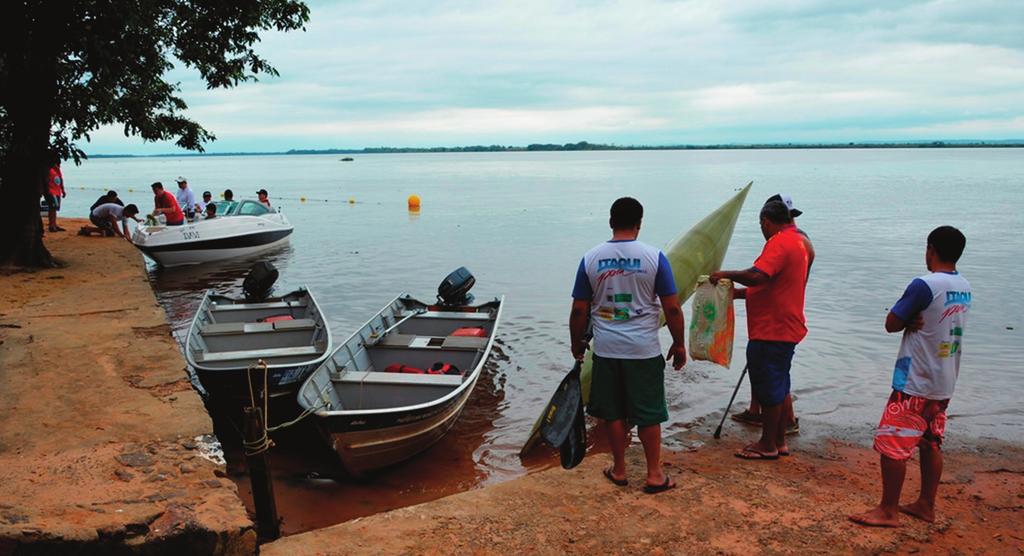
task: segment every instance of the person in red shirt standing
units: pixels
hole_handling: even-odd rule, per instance
[[[152,214],[154,217],[161,213],[165,215],[167,225],[172,226],[183,225],[184,221],[184,214],[177,201],[174,195],[165,190],[161,182],[155,182],[151,186],[155,196],[154,199],[155,209]]]
[[[59,232],[66,230],[58,226],[56,218],[61,204],[61,199],[66,197],[66,191],[64,185],[59,158],[49,170],[47,185],[46,189],[43,194],[48,206],[48,230],[51,232]]]
[[[762,433],[759,440],[737,452],[736,456],[745,459],[777,459],[790,453],[785,438],[785,420],[788,410],[785,406],[790,392],[790,370],[795,347],[807,334],[804,313],[804,301],[810,255],[806,243],[794,224],[788,208],[783,202],[773,200],[765,204],[760,213],[760,224],[766,243],[753,267],[740,271],[719,271],[710,275],[712,284],[724,278],[748,287],[736,290],[735,297],[746,300],[748,329],[747,363],[753,392],[762,408]]]

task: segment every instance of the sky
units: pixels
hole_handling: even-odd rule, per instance
[[[1024,2],[1017,0],[860,1],[812,0],[727,1],[600,1],[523,0],[500,2],[428,1],[309,2],[311,17],[305,32],[265,33],[257,49],[281,74],[227,89],[208,90],[196,72],[178,67],[166,77],[179,84],[190,115],[219,138],[206,146],[208,152],[270,151],[387,146],[519,145],[584,141],[625,145],[712,144],[726,143],[1024,139]],[[89,154],[181,152],[171,143],[148,143],[124,136],[120,125],[97,130],[83,149]]]

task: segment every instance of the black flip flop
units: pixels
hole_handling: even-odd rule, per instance
[[[676,485],[668,475],[666,474],[664,483],[660,485],[654,485],[646,484],[643,488],[643,492],[647,494],[655,494],[669,490],[676,487]]]
[[[758,450],[747,447],[738,452],[734,453],[735,457],[746,460],[778,460],[781,454],[767,454]]]
[[[616,479],[611,473],[611,469],[606,467],[603,471],[603,475],[611,482],[616,485],[622,487],[628,486],[628,479]]]

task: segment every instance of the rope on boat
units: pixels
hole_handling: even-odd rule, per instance
[[[320,409],[327,407],[328,404],[322,404],[314,407],[311,407],[305,410],[298,416],[294,419],[272,427],[265,427],[267,431],[273,432],[296,424]]]
[[[247,380],[249,388],[250,398],[252,408],[258,408],[254,391],[252,379],[252,371],[260,369],[263,371],[262,410],[262,430],[258,439],[252,442],[248,441],[243,437],[243,445],[246,456],[252,456],[260,454],[267,451],[273,444],[268,435],[268,429],[266,425],[269,419],[268,411],[269,407],[268,400],[268,367],[266,363],[263,359],[259,359],[256,365],[252,365],[247,368]]]
[[[265,361],[260,359],[257,364],[247,367],[247,377],[249,389],[251,408],[261,407],[263,415],[262,426],[263,430],[260,439],[251,443],[245,441],[243,435],[243,443],[247,455],[254,455],[264,452],[273,446],[273,441],[269,438],[268,433],[283,429],[294,425],[319,410],[329,406],[329,399],[325,399],[323,395],[327,391],[321,392],[321,398],[324,402],[305,410],[294,419],[271,427],[266,424],[270,422],[269,414],[268,391],[268,367]],[[252,380],[252,374],[253,370],[263,370],[263,387],[262,406],[257,406]]]

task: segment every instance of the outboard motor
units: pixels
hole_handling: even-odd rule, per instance
[[[474,298],[469,292],[475,283],[475,278],[466,267],[461,267],[448,275],[441,283],[438,288],[438,304],[442,306],[463,306],[471,304]]]
[[[244,279],[242,287],[247,301],[252,302],[260,302],[266,299],[269,295],[279,275],[278,270],[270,263],[265,261],[261,261],[250,267],[248,274]]]

